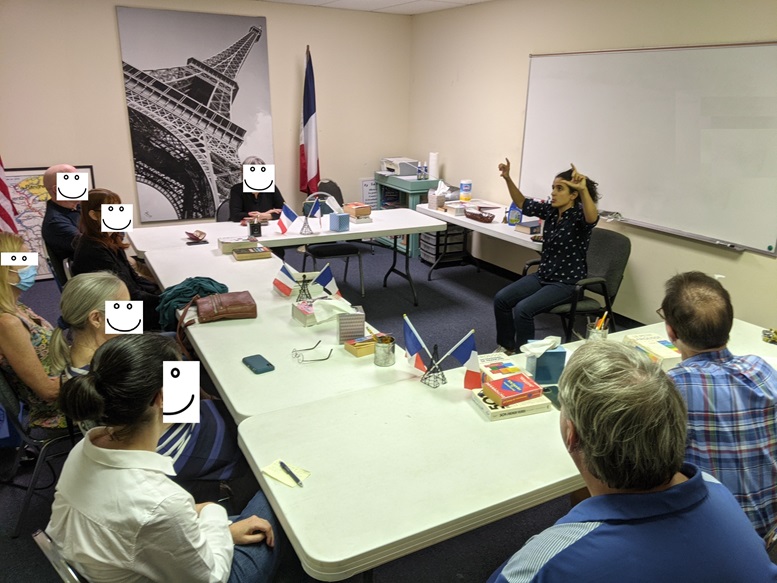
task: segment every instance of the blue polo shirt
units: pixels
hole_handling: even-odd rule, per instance
[[[677,582],[690,583],[756,583],[777,581],[777,566],[769,560],[765,546],[734,498],[724,486],[691,464],[685,464],[681,472],[690,479],[662,492],[643,494],[618,494],[595,496],[580,503],[554,525],[531,539],[490,577],[489,583],[557,582],[562,583],[610,582],[649,583]]]

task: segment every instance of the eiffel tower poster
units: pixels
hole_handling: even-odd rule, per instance
[[[274,163],[267,49],[267,27],[265,18],[117,7],[124,81],[141,222],[177,219],[213,218],[220,203],[228,201],[230,188],[242,180],[242,160],[251,155],[261,157],[268,164]]]

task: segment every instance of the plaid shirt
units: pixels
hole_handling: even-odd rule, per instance
[[[727,348],[720,351],[702,353],[685,360],[668,373],[685,399],[688,406],[688,430],[685,460],[714,476],[732,492],[760,535],[764,536],[777,522],[777,372],[759,356],[735,357]]]

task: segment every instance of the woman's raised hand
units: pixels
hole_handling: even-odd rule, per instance
[[[505,158],[505,163],[501,163],[497,166],[500,172],[500,176],[505,179],[509,178],[510,168],[510,163],[509,159]]]

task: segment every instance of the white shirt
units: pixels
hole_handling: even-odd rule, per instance
[[[197,516],[193,497],[166,476],[175,475],[172,459],[147,451],[108,450],[94,445],[91,440],[101,428],[95,428],[70,452],[57,485],[51,519],[46,531],[59,547],[64,557],[75,564],[80,572],[93,583],[187,582],[226,582],[229,576],[233,554],[233,543],[226,511],[217,504],[206,505]]]

